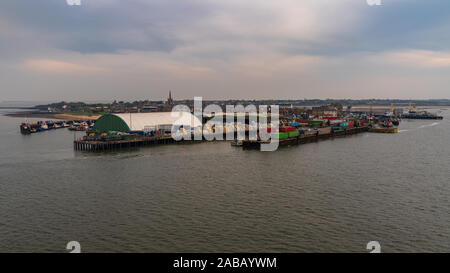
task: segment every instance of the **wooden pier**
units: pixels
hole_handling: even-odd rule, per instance
[[[134,139],[120,140],[107,141],[95,140],[84,140],[82,139],[74,140],[74,149],[81,151],[100,151],[115,150],[125,148],[139,147],[144,146],[160,144],[165,144],[179,142],[174,140],[171,136],[141,136]]]
[[[203,141],[207,141],[204,135],[202,136],[202,140],[195,140],[195,136],[193,133],[191,136],[191,140],[184,140],[177,141],[173,139],[171,135],[153,136],[137,136],[136,138],[116,140],[111,140],[91,139],[87,137],[84,137],[80,139],[74,140],[74,149],[80,151],[102,151],[115,150],[123,148],[129,148],[161,144],[180,143],[197,143]],[[223,132],[222,136],[224,140],[227,138],[227,134]],[[238,138],[237,137],[238,132],[234,132],[234,138]],[[248,131],[245,132],[246,137],[248,137]]]

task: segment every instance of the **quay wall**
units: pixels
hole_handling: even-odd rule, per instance
[[[176,143],[195,143],[200,142],[195,140],[186,140],[176,141],[170,136],[141,136],[134,139],[118,140],[106,141],[78,139],[74,141],[74,149],[81,151],[101,151],[116,150],[124,148],[129,148],[153,145]],[[368,131],[370,127],[359,127],[336,131],[319,131],[319,134],[312,134],[300,135],[297,137],[279,140],[279,146],[290,145],[294,145],[303,144],[329,138],[355,134]],[[265,141],[250,140],[246,140],[242,142],[244,148],[259,148],[261,143]]]
[[[300,135],[294,138],[282,139],[279,140],[279,146],[296,145],[309,143],[327,139],[337,137],[356,134],[369,131],[369,126],[359,127],[351,128],[343,130],[335,131],[331,131],[328,133],[310,134],[304,135]],[[260,145],[264,143],[268,143],[268,141],[257,141],[247,140],[243,142],[243,148],[260,148]]]

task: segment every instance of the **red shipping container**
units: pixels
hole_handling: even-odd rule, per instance
[[[292,132],[296,131],[296,127],[292,126],[283,126],[279,128],[279,132]]]

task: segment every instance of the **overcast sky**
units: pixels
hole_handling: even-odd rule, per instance
[[[0,0],[0,100],[106,100],[163,99],[171,89],[175,99],[202,96],[207,99],[246,98],[417,98],[450,98],[450,0],[382,0],[382,6],[370,6],[364,0],[81,0],[81,6],[68,6],[65,0]]]

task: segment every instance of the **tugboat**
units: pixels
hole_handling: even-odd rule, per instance
[[[409,111],[411,112],[406,113],[401,116],[404,119],[426,119],[441,120],[444,118],[441,116],[424,111],[416,112],[415,111],[413,112]]]
[[[395,106],[393,103],[391,106],[390,112],[385,112],[384,116],[382,117],[383,121],[392,122],[393,125],[395,126],[399,126],[400,122],[399,118],[395,115]]]
[[[410,103],[409,107],[409,111],[406,113],[402,114],[401,118],[406,119],[425,119],[442,120],[443,118],[444,117],[434,114],[430,113],[426,111],[416,111],[416,107],[413,107],[411,103]]]
[[[398,128],[394,126],[393,122],[389,121],[384,121],[386,122],[381,122],[377,124],[374,124],[369,130],[369,132],[380,133],[398,133]]]

